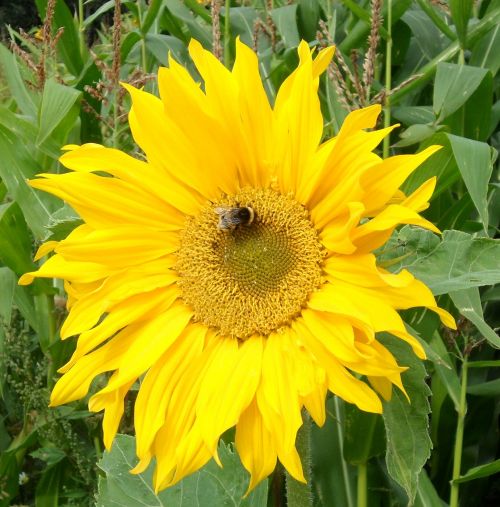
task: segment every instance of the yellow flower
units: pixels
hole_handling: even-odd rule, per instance
[[[134,102],[129,117],[132,132],[147,161],[98,145],[69,146],[59,161],[72,172],[42,175],[30,184],[66,200],[85,220],[64,241],[49,241],[40,247],[37,258],[55,252],[37,271],[23,275],[19,283],[28,284],[36,277],[63,278],[68,295],[69,314],[61,330],[61,339],[79,334],[77,348],[52,392],[51,405],[67,403],[85,396],[94,377],[112,371],[106,386],[89,398],[90,411],[104,410],[104,444],[110,448],[123,412],[124,397],[136,380],[141,379],[135,407],[138,464],[134,471],[141,472],[156,457],[155,490],[170,486],[216,457],[220,434],[236,425],[236,446],[244,466],[251,474],[250,489],[273,471],[278,458],[295,479],[305,481],[295,442],[304,406],[319,426],[325,422],[325,397],[328,390],[365,411],[381,413],[381,398],[390,399],[392,383],[403,390],[400,375],[404,370],[375,336],[384,330],[408,342],[420,358],[426,357],[420,344],[406,330],[397,310],[423,306],[439,314],[444,324],[454,327],[453,317],[438,307],[429,289],[405,270],[394,275],[377,266],[373,251],[385,243],[398,224],[411,224],[440,232],[417,213],[426,208],[436,180],[429,180],[408,197],[398,190],[405,178],[440,147],[431,147],[418,154],[396,156],[383,160],[372,151],[394,127],[373,131],[381,108],[377,105],[349,113],[337,137],[321,143],[323,123],[317,91],[319,78],[331,60],[333,48],[322,50],[315,58],[305,42],[299,45],[300,65],[283,83],[271,108],[261,82],[256,55],[238,40],[235,66],[230,72],[195,40],[188,47],[204,83],[203,88],[172,58],[169,67],[159,69],[158,82],[161,99],[125,84]]]

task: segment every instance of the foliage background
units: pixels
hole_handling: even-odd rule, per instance
[[[109,453],[103,456],[99,414],[88,413],[85,401],[52,410],[46,407],[59,368],[72,353],[73,341],[60,342],[57,331],[65,315],[64,291],[58,282],[38,281],[30,287],[17,286],[18,275],[33,269],[33,251],[45,239],[61,239],[80,222],[71,209],[56,198],[34,191],[24,181],[39,172],[63,171],[57,161],[62,144],[96,142],[137,153],[126,123],[128,100],[119,85],[120,79],[156,92],[154,75],[159,65],[166,65],[169,51],[196,76],[185,47],[193,36],[231,65],[236,36],[258,50],[266,92],[272,102],[277,88],[297,63],[296,48],[301,38],[315,45],[337,43],[337,55],[320,87],[326,138],[335,135],[348,111],[377,101],[385,105],[383,123],[399,122],[402,126],[380,150],[385,154],[414,152],[432,143],[445,146],[407,181],[403,190],[410,191],[434,174],[439,182],[426,216],[446,231],[442,238],[408,226],[398,231],[379,254],[379,262],[394,271],[406,267],[430,286],[440,303],[460,319],[457,334],[441,328],[428,312],[406,312],[404,316],[413,333],[423,341],[429,358],[424,367],[401,345],[385,336],[389,347],[411,371],[402,378],[412,399],[411,406],[396,394],[382,417],[363,413],[338,399],[329,398],[327,424],[313,433],[313,501],[315,506],[491,506],[500,504],[498,423],[500,384],[499,367],[500,249],[499,235],[500,207],[497,156],[499,133],[500,1],[411,1],[257,0],[203,3],[192,0],[86,1],[38,0],[19,3],[7,0],[0,7],[0,226],[0,505],[72,506],[111,505],[285,505],[286,485],[280,468],[250,496],[242,499],[248,479],[231,447],[231,433],[221,441],[224,470],[212,464],[158,497],[149,489],[150,477],[131,477],[127,472],[134,460],[133,439],[122,435]],[[131,394],[120,433],[133,434]]]

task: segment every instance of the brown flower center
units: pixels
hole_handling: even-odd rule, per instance
[[[320,285],[324,252],[306,210],[292,198],[270,189],[256,189],[249,188],[241,190],[237,195],[222,198],[217,204],[206,205],[197,217],[189,219],[183,232],[176,269],[180,276],[180,285],[184,301],[193,308],[196,320],[217,329],[221,334],[244,339],[256,334],[266,335],[289,323],[299,314],[311,292]],[[235,208],[251,208],[253,217],[246,210],[242,212]]]

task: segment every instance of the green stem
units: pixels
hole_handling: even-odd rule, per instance
[[[83,54],[85,46],[85,38],[84,33],[85,29],[84,24],[84,13],[83,0],[78,0],[78,22],[79,26],[78,28],[80,44],[80,53],[83,57]]]
[[[391,83],[392,77],[391,73],[392,59],[392,0],[388,0],[387,7],[387,18],[388,34],[386,46],[385,78],[385,89],[387,93],[384,110],[384,127],[389,127],[391,123],[391,109],[389,93],[392,85]],[[383,144],[383,158],[387,158],[389,156],[390,136],[385,136]]]
[[[54,358],[51,353],[51,347],[56,340],[56,328],[54,299],[52,294],[41,293],[41,294],[35,296],[35,307],[37,315],[39,342],[42,350],[49,358],[49,362],[47,374],[47,387],[52,388],[54,384],[54,379],[57,368]]]
[[[211,16],[209,12],[204,6],[204,5],[200,3],[196,0],[183,0],[183,3],[191,10],[196,14],[200,16],[204,21],[210,24],[212,23]]]
[[[460,401],[458,413],[453,462],[453,471],[450,498],[450,507],[458,507],[459,497],[459,484],[454,481],[460,477],[461,463],[463,442],[465,418],[467,410],[466,399],[466,395],[468,371],[467,355],[465,355],[462,366],[461,379],[461,384]]]
[[[458,59],[458,64],[460,65],[464,65],[465,63],[464,50],[462,48],[459,50]]]
[[[358,469],[357,486],[357,507],[367,507],[368,503],[367,502],[367,462],[359,464],[357,468]]]
[[[231,28],[230,23],[230,0],[225,1],[224,26],[224,64],[226,68],[230,68],[229,67],[231,63],[230,46]]]
[[[146,43],[145,38],[147,34],[143,33],[142,27],[145,15],[143,14],[141,0],[137,4],[139,23],[141,27],[141,56],[143,72],[147,74],[147,62]]]
[[[303,416],[304,423],[297,433],[296,446],[299,455],[303,466],[304,474],[307,483],[303,483],[296,480],[287,472],[286,479],[287,507],[312,507],[313,501],[311,486],[311,432],[312,424],[310,416],[304,411]]]
[[[433,22],[440,31],[448,38],[453,41],[457,39],[456,35],[446,23],[439,15],[428,0],[417,0],[417,2],[421,8]]]

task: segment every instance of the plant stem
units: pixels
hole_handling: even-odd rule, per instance
[[[225,0],[224,24],[224,64],[226,68],[229,68],[231,62],[230,47],[230,42],[231,32],[230,27],[230,0]]]
[[[467,355],[464,355],[461,374],[461,384],[460,401],[458,413],[453,462],[453,471],[450,498],[450,507],[458,507],[459,495],[459,484],[454,482],[454,481],[460,477],[462,451],[463,443],[465,417],[467,410],[466,399],[466,395],[468,371],[468,359]]]
[[[459,50],[458,59],[458,64],[460,65],[464,65],[465,63],[464,50],[462,48]]]
[[[385,88],[387,95],[385,100],[384,115],[384,127],[389,127],[391,123],[391,109],[389,93],[392,85],[391,82],[392,77],[391,73],[392,57],[392,0],[388,0],[387,9],[387,19],[388,35],[386,44],[385,79]],[[383,158],[387,158],[389,156],[390,136],[385,136],[383,143]]]
[[[142,10],[141,0],[137,4],[138,13],[139,19],[139,23],[141,27],[141,53],[142,67],[143,71],[147,74],[147,62],[146,43],[145,38],[147,34],[143,33],[142,26],[144,21],[145,15]]]
[[[84,13],[83,0],[78,0],[78,24],[79,24],[78,28],[80,44],[80,53],[83,57],[83,53],[85,45],[85,38],[84,33],[85,29],[84,24]]]
[[[357,486],[357,507],[367,507],[367,462],[359,464],[357,468],[358,469]]]
[[[35,296],[35,306],[39,328],[38,330],[40,346],[43,352],[45,353],[49,360],[47,375],[47,386],[51,389],[54,384],[54,379],[57,367],[51,352],[51,347],[56,340],[56,326],[54,310],[55,308],[53,295],[51,294],[42,293]]]
[[[287,507],[312,507],[313,501],[311,486],[311,430],[312,424],[310,416],[304,410],[303,415],[303,424],[297,433],[296,446],[299,455],[303,466],[304,474],[307,483],[303,483],[296,480],[286,471],[286,485]]]

